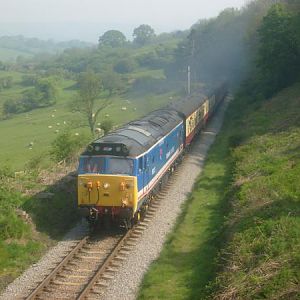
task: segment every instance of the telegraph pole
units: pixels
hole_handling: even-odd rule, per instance
[[[189,96],[191,92],[191,72],[190,67],[188,64],[187,73],[187,90]]]

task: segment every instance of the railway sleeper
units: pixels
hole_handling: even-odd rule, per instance
[[[126,260],[126,257],[125,257],[118,255],[113,258],[118,261],[122,261]]]
[[[100,277],[103,279],[110,280],[114,278],[114,276],[106,273],[105,273]]]

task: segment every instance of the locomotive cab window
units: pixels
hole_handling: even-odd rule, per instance
[[[133,173],[133,161],[132,159],[122,158],[112,158],[114,157],[110,158],[108,163],[107,172],[109,174],[123,174],[132,175]]]
[[[102,157],[91,156],[89,157],[81,157],[79,163],[79,174],[89,173],[93,173],[97,174],[104,173],[104,158]]]

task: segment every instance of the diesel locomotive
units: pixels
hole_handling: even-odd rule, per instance
[[[199,94],[185,98],[164,108],[157,110],[138,120],[129,123],[101,138],[97,139],[87,146],[86,150],[80,155],[78,170],[78,205],[83,215],[87,217],[90,224],[96,224],[100,221],[117,223],[129,229],[143,215],[154,196],[159,190],[163,182],[181,160],[184,152],[193,141],[198,132],[206,125],[207,121],[227,94],[226,86],[222,85],[211,93]]]

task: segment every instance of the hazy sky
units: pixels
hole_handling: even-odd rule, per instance
[[[124,33],[128,34],[129,30],[143,23],[149,24],[156,29],[157,32],[168,31],[179,29],[187,29],[199,19],[215,16],[222,10],[227,7],[242,7],[247,0],[184,0],[180,1],[172,0],[0,0],[0,34],[10,29],[6,23],[14,23],[11,30],[16,31],[20,30],[21,35],[28,31],[37,32],[39,36],[42,32],[41,28],[34,28],[33,23],[44,23],[45,29],[45,38],[48,38],[51,31],[50,24],[57,23],[63,24],[64,31],[68,23],[70,24],[81,24],[88,29],[88,24],[99,24],[99,30],[115,29],[124,30]],[[58,28],[53,28],[52,32],[57,32],[58,36],[62,34]],[[22,23],[19,29],[15,23]],[[81,33],[77,33],[78,37],[82,38]],[[70,34],[70,38],[75,38],[77,37]],[[69,28],[70,33],[73,31]]]

